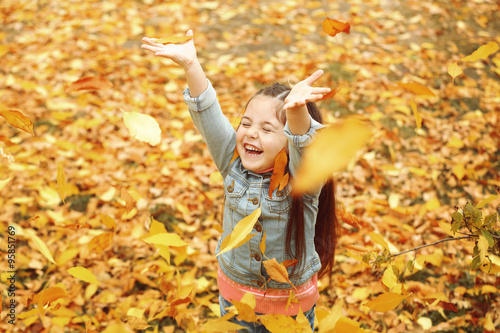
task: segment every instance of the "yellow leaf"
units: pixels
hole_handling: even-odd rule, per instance
[[[477,245],[479,250],[480,262],[482,264],[485,258],[488,253],[489,243],[486,237],[482,234],[479,237],[479,239]]]
[[[465,168],[463,164],[462,163],[458,163],[454,165],[452,169],[452,173],[456,176],[458,180],[462,180],[465,175]]]
[[[415,119],[417,128],[421,128],[422,118],[416,107],[416,106],[413,100],[411,100],[410,103],[411,108],[414,114]]]
[[[266,239],[266,235],[265,231],[263,231],[263,235],[262,239],[260,243],[260,249],[263,255],[264,255],[266,249],[266,245],[265,243]]]
[[[9,124],[30,134],[35,135],[33,129],[33,125],[30,119],[25,116],[18,110],[6,109],[0,107],[0,115],[6,119]]]
[[[161,130],[156,120],[148,115],[135,112],[126,112],[121,110],[124,116],[123,117],[125,125],[129,131],[130,135],[141,142],[145,142],[153,146],[159,144],[161,140]]]
[[[455,148],[462,148],[464,145],[463,141],[459,138],[456,136],[451,136],[447,144],[448,147]]]
[[[100,218],[102,222],[106,227],[110,229],[114,229],[116,227],[116,223],[114,219],[109,216],[105,214],[100,214]]]
[[[484,326],[485,330],[493,332],[496,330],[495,325],[493,322],[492,317],[492,313],[488,312],[485,317],[485,319]]]
[[[179,235],[171,233],[159,233],[152,236],[148,237],[144,239],[145,242],[151,244],[169,246],[179,247],[188,245],[188,243],[184,242],[180,237]]]
[[[31,238],[40,252],[51,262],[55,264],[56,264],[52,255],[50,251],[44,242],[37,236],[36,235],[33,230],[26,230],[26,235]]]
[[[400,87],[417,95],[426,96],[436,97],[435,93],[433,92],[428,88],[427,87],[415,82],[410,83],[406,83],[396,82]]]
[[[335,332],[338,333],[354,333],[358,332],[360,324],[360,323],[356,321],[343,316],[339,318],[339,319],[336,323],[335,328]]]
[[[454,79],[461,74],[462,74],[463,71],[462,70],[458,65],[457,62],[455,62],[448,65],[448,72],[453,79]]]
[[[299,302],[295,297],[295,293],[293,289],[290,289],[289,293],[289,297],[288,297],[286,306],[285,311],[288,310],[289,306],[293,304],[293,303],[298,304]]]
[[[426,331],[433,327],[431,318],[426,317],[420,317],[417,321],[418,324]]]
[[[293,318],[291,316],[287,316],[282,314],[270,314],[266,315],[262,315],[258,318],[270,332],[302,332],[302,325]]]
[[[304,193],[319,188],[325,180],[332,177],[334,173],[340,171],[345,168],[358,151],[364,146],[371,134],[371,127],[357,120],[347,120],[338,125],[332,126],[320,131],[310,145],[305,149],[301,163],[294,178],[292,186],[295,193]]]
[[[261,206],[253,212],[238,222],[231,233],[225,238],[229,237],[229,240],[224,239],[220,246],[219,253],[215,256],[217,256],[239,246],[243,245],[242,241],[247,240],[250,232],[253,228],[258,219],[261,214]]]
[[[473,62],[481,59],[485,59],[490,55],[498,51],[499,47],[497,43],[495,42],[489,42],[489,43],[480,47],[470,55],[465,57],[460,60],[462,61],[466,61]]]
[[[256,302],[255,295],[250,293],[245,293],[240,302],[234,300],[233,304],[238,311],[238,319],[248,322],[257,322],[258,319],[254,311],[255,305],[256,307]]]
[[[91,239],[88,246],[89,252],[94,253],[101,254],[104,250],[110,246],[111,246],[113,238],[113,233],[111,232],[105,232],[101,234],[96,236]]]
[[[319,319],[319,333],[322,333],[333,332],[333,328],[334,328],[337,322],[342,315],[342,313],[343,301],[341,300],[335,304],[332,308],[332,309],[326,316],[321,319],[317,318]]]
[[[373,310],[381,312],[386,312],[391,310],[398,306],[407,296],[402,295],[390,292],[386,293],[378,296],[364,305],[368,307]]]
[[[236,331],[240,329],[244,329],[246,328],[242,326],[227,320],[231,318],[224,318],[228,315],[225,316],[221,318],[213,319],[206,321],[203,327],[207,332],[231,332]]]
[[[46,304],[54,301],[60,298],[68,297],[67,296],[67,294],[65,290],[59,287],[51,287],[44,289],[35,295],[34,296],[31,302],[34,303],[38,303],[39,307],[39,309],[42,309]]]
[[[62,162],[60,162],[58,163],[57,172],[57,182],[61,199],[63,202],[64,204],[65,202],[66,183],[65,176],[62,164]]]
[[[483,208],[486,205],[499,198],[500,198],[500,196],[498,195],[490,195],[489,197],[480,201],[475,207],[477,209]]]
[[[133,198],[125,188],[121,187],[121,191],[120,195],[121,199],[125,201],[126,205],[126,214],[129,214],[132,209],[133,209],[135,205],[135,201]]]
[[[390,289],[397,285],[398,283],[398,277],[395,275],[393,270],[392,267],[388,267],[385,271],[382,279],[382,283]]]
[[[275,258],[274,258],[267,260],[263,261],[264,266],[265,266],[267,274],[274,280],[283,283],[288,283],[293,286],[292,282],[289,279],[288,273],[287,270],[284,265],[278,263]]]
[[[78,266],[77,267],[73,267],[67,270],[67,272],[76,278],[89,283],[95,284],[99,284],[99,282],[93,273],[86,268]]]
[[[389,247],[383,236],[379,234],[374,232],[370,232],[369,234],[373,242],[374,242],[378,244],[383,248],[390,252]]]
[[[155,42],[163,44],[182,44],[190,40],[195,36],[193,35],[189,36],[182,36],[178,37],[176,36],[166,37],[155,40]]]

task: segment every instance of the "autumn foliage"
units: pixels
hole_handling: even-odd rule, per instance
[[[183,43],[185,30],[193,28],[202,64],[215,87],[224,112],[235,125],[245,102],[261,87],[275,81],[294,84],[321,67],[325,72],[322,84],[333,89],[319,105],[329,126],[318,134],[295,179],[285,172],[283,154],[272,188],[282,188],[289,180],[300,193],[335,174],[342,230],[332,279],[319,281],[320,297],[316,310],[316,332],[494,331],[500,329],[500,194],[500,62],[498,20],[499,5],[495,1],[409,2],[402,7],[387,1],[200,1],[109,1],[8,1],[1,4],[0,89],[0,229],[2,236],[1,332],[224,332],[239,328],[227,320],[235,315],[248,321],[259,321],[274,332],[309,332],[307,320],[301,312],[295,319],[279,315],[256,316],[254,298],[248,293],[225,317],[220,318],[216,280],[216,243],[221,233],[222,180],[189,116],[181,94],[186,85],[182,70],[139,49],[141,36],[157,36],[162,43]],[[16,325],[7,323],[8,281],[7,239],[9,227],[15,227]],[[222,252],[245,244],[260,213],[259,209],[241,221],[223,243]],[[288,281],[287,269],[298,263],[262,258],[273,280]],[[291,291],[288,306],[296,301]],[[265,241],[259,245],[265,255]]]

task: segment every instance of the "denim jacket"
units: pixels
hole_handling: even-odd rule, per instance
[[[218,254],[222,239],[231,233],[235,225],[261,205],[261,214],[251,233],[257,234],[240,247],[233,249],[218,256],[219,267],[225,275],[237,283],[258,288],[287,289],[291,287],[288,283],[282,283],[272,280],[266,283],[269,277],[263,264],[265,258],[259,247],[265,231],[266,235],[265,256],[270,259],[275,258],[279,263],[291,258],[286,253],[287,246],[295,250],[294,239],[290,244],[286,244],[285,240],[291,202],[291,188],[289,184],[281,191],[275,190],[271,198],[268,194],[272,172],[262,173],[255,173],[244,168],[239,157],[230,164],[236,145],[236,131],[222,112],[212,85],[208,80],[208,89],[198,97],[192,99],[188,88],[183,92],[184,98],[194,122],[205,141],[212,157],[223,178],[225,199],[223,222],[223,233],[216,250]],[[319,189],[317,192],[304,196],[305,232],[306,249],[293,274],[291,274],[292,268],[288,268],[289,278],[295,286],[301,285],[319,271],[321,264],[314,245],[315,225],[318,208]],[[311,127],[307,134],[301,135],[292,135],[286,123],[284,131],[288,139],[289,156],[290,160],[289,166],[292,177],[300,161],[302,148],[308,144],[318,129],[324,126],[311,118]]]

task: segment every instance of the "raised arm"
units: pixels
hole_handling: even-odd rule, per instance
[[[157,39],[145,37],[141,40],[145,43],[141,45],[142,48],[152,52],[157,56],[168,58],[184,68],[191,97],[197,97],[203,93],[207,88],[207,79],[201,65],[198,60],[193,38],[182,44],[167,44],[157,43]],[[186,36],[193,36],[193,31],[189,30],[186,34]]]
[[[309,77],[295,85],[285,100],[284,110],[286,111],[288,126],[292,134],[299,135],[306,134],[309,130],[311,125],[310,122],[310,117],[306,105],[307,102],[315,102],[321,100],[324,94],[330,93],[331,89],[324,87],[311,87],[324,73],[323,70],[318,70]]]

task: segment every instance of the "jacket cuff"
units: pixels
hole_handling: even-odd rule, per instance
[[[209,108],[216,100],[216,93],[210,81],[207,78],[207,84],[208,82],[207,89],[199,96],[194,98],[190,96],[189,88],[186,88],[183,92],[184,101],[188,105],[189,109],[198,112],[203,111]]]
[[[285,125],[284,132],[286,136],[291,143],[298,148],[303,148],[309,145],[310,142],[316,134],[317,130],[326,127],[315,120],[310,116],[310,128],[308,132],[302,135],[298,135],[292,134],[288,126],[288,121]]]

